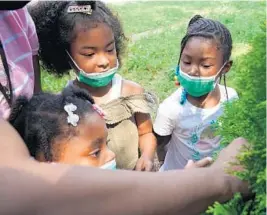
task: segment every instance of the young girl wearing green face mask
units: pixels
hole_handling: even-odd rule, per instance
[[[155,122],[154,128],[158,141],[158,153],[160,158],[164,163],[160,170],[164,171],[173,169],[182,168],[185,166],[188,160],[199,160],[207,156],[212,156],[214,152],[220,150],[220,137],[214,135],[215,123],[218,117],[223,114],[223,103],[239,97],[234,89],[226,87],[225,78],[225,74],[230,70],[232,63],[230,60],[232,45],[232,39],[229,31],[222,23],[196,15],[190,20],[186,34],[182,40],[181,45],[181,50],[176,71],[176,81],[182,86],[160,105]],[[222,77],[224,80],[224,86],[219,84]]]
[[[76,76],[75,80],[70,81],[68,85],[75,85],[87,90],[92,96],[97,104],[103,109],[105,113],[104,117],[108,128],[108,146],[116,155],[117,168],[126,169],[131,169],[152,171],[153,161],[156,145],[156,139],[152,132],[152,123],[150,117],[151,108],[155,106],[155,101],[154,97],[144,91],[142,87],[135,83],[124,79],[117,73],[124,41],[124,35],[119,21],[105,5],[105,4],[99,1],[68,2],[60,1],[41,2],[35,5],[30,8],[30,12],[35,22],[40,44],[40,56],[45,67],[49,71],[59,75],[68,73],[71,69],[75,72]]]

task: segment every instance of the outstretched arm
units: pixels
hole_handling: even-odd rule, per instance
[[[40,163],[31,159],[25,145],[19,136],[7,122],[0,121],[0,131],[1,135],[0,152],[0,187],[1,193],[0,210],[0,214],[80,214],[78,215],[89,214],[99,215],[106,214],[114,215],[163,214],[197,214],[216,200],[221,201],[225,201],[232,197],[233,192],[246,190],[243,183],[237,179],[226,175],[223,171],[222,165],[218,164],[204,169],[199,169],[183,170],[160,173],[153,173],[125,171],[111,171],[79,166],[74,166],[58,164],[53,165],[45,163]],[[239,148],[235,148],[235,156]],[[233,151],[233,147],[229,150]]]

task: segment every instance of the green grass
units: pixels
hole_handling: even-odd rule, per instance
[[[66,85],[68,81],[68,80],[72,80],[74,78],[70,75],[66,75],[60,78],[56,77],[53,75],[49,74],[44,70],[43,69],[41,73],[42,89],[43,91],[54,92],[60,92]]]
[[[125,30],[126,36],[130,38],[126,55],[124,57],[122,69],[120,71],[124,78],[132,80],[140,84],[146,89],[150,90],[157,94],[161,100],[165,98],[175,90],[173,79],[173,69],[177,63],[179,50],[180,46],[180,42],[185,32],[187,24],[191,17],[196,14],[215,19],[220,21],[228,27],[232,34],[233,42],[234,47],[232,57],[234,64],[228,76],[228,85],[234,87],[235,83],[235,74],[238,69],[235,64],[244,55],[253,50],[250,44],[251,40],[259,31],[259,24],[265,20],[265,11],[266,3],[263,1],[259,2],[229,1],[230,2],[194,1],[187,1],[183,2],[179,1],[173,2],[168,1],[162,2],[154,1],[156,2],[143,2],[129,3],[121,5],[110,5],[113,11],[116,11],[121,20]],[[58,79],[44,72],[42,75],[43,89],[55,92],[59,91],[63,88],[70,77],[68,76]]]

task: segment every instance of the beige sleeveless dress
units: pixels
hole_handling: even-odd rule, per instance
[[[138,150],[139,148],[139,138],[137,126],[134,117],[135,113],[145,113],[149,114],[156,108],[158,103],[156,97],[150,93],[146,92],[142,94],[128,96],[126,97],[121,97],[122,79],[120,75],[116,74],[112,81],[112,90],[110,94],[110,98],[108,102],[100,105],[105,113],[105,120],[107,125],[108,131],[108,146],[116,155],[117,168],[122,169],[128,169],[132,170],[135,166],[139,156]]]

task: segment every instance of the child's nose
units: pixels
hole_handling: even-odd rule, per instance
[[[105,69],[109,66],[109,62],[108,58],[104,55],[100,55],[98,58],[98,63],[97,61],[98,67],[104,68],[102,69]]]
[[[192,66],[192,67],[189,73],[188,74],[188,75],[193,76],[199,76],[199,70],[197,66]]]

